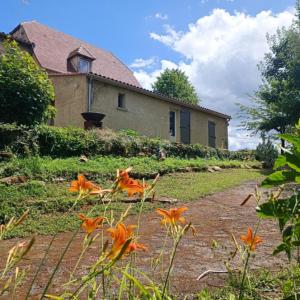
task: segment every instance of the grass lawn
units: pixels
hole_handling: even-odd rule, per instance
[[[257,170],[247,169],[229,169],[219,172],[211,173],[207,172],[197,173],[180,173],[164,176],[159,182],[157,188],[158,194],[162,196],[166,196],[178,199],[184,201],[199,199],[199,198],[240,184],[246,181],[254,180],[262,178],[262,172]]]
[[[93,198],[87,199],[78,205],[76,211],[70,212],[69,211],[76,197],[70,194],[67,189],[67,183],[57,183],[49,182],[45,183],[37,180],[31,180],[24,184],[7,186],[5,185],[0,185],[0,222],[14,215],[19,215],[27,209],[30,209],[30,215],[23,225],[16,228],[8,237],[24,236],[32,234],[53,234],[59,232],[71,230],[79,226],[80,222],[77,216],[78,212],[85,212],[89,209],[90,205],[96,205],[96,214],[99,215],[104,208],[102,204],[99,204],[97,199]],[[219,172],[212,173],[206,172],[194,172],[170,174],[161,177],[158,182],[156,189],[157,190],[156,197],[169,197],[178,199],[181,201],[189,201],[198,199],[206,195],[232,187],[241,184],[246,181],[264,178],[261,170],[247,169],[226,169]],[[110,208],[117,214],[124,211],[128,204],[118,202],[116,197],[116,202],[112,204]],[[143,211],[147,211],[163,204],[155,203],[156,204],[145,203]],[[111,181],[100,178],[101,185],[108,188],[111,184]],[[139,211],[139,203],[133,205],[131,213]]]
[[[129,166],[135,166],[131,174],[137,178],[154,178],[157,173],[165,174],[184,171],[188,168],[195,168],[198,170],[205,170],[210,166],[219,166],[225,168],[255,167],[259,167],[260,163],[256,161],[222,160],[213,158],[207,159],[200,158],[196,159],[182,159],[170,157],[163,161],[159,161],[150,157],[136,157],[130,158],[106,156],[99,156],[90,159],[86,162],[80,162],[78,157],[74,157],[63,159],[56,159],[35,157],[20,159],[14,159],[8,162],[4,162],[0,163],[0,177],[15,175],[22,175],[34,179],[50,181],[58,177],[62,177],[68,180],[73,179],[80,172],[88,175],[90,179],[101,181],[114,178],[116,173],[116,169],[125,169]]]

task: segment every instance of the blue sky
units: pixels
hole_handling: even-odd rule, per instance
[[[239,129],[240,120],[236,103],[251,104],[250,97],[262,82],[256,66],[263,58],[268,49],[266,33],[274,34],[278,28],[290,25],[293,19],[295,0],[117,0],[87,0],[83,1],[65,0],[2,0],[0,14],[0,31],[9,32],[22,21],[34,20],[108,50],[112,52],[131,68],[143,87],[150,89],[157,76],[166,68],[175,67],[184,70],[195,87],[203,106],[229,114],[233,117],[229,130],[229,144],[231,149],[252,148],[256,146],[259,138],[250,136],[248,132]]]
[[[253,16],[262,10],[271,10],[275,13],[282,11],[290,6],[294,6],[294,0],[185,0],[88,0],[84,1],[64,0],[5,0],[1,2],[0,19],[0,31],[8,32],[21,22],[25,21],[34,20],[111,51],[128,65],[137,57],[154,57],[166,58],[170,60],[176,60],[180,58],[177,53],[149,38],[149,32],[162,32],[162,25],[166,23],[171,24],[177,30],[186,30],[188,24],[194,22],[201,17],[207,15],[215,8],[223,8],[232,13],[236,11],[244,11]],[[163,18],[155,17],[156,14],[160,14]]]

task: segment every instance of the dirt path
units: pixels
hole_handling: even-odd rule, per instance
[[[201,281],[196,280],[197,276],[207,269],[223,269],[224,254],[234,247],[229,233],[233,233],[238,239],[241,234],[246,233],[248,226],[254,226],[257,221],[254,201],[250,201],[241,208],[240,203],[249,193],[254,191],[255,182],[250,182],[240,186],[188,203],[189,210],[186,214],[187,220],[191,220],[197,229],[196,237],[189,235],[184,238],[179,248],[172,277],[172,289],[177,293],[184,294],[196,292],[204,287],[222,284],[222,276],[210,275]],[[147,269],[153,257],[158,254],[164,235],[163,229],[159,223],[159,216],[154,212],[142,215],[140,234],[143,237],[141,241],[147,245],[150,251],[138,254],[138,263],[143,269]],[[276,225],[269,221],[263,221],[259,234],[263,237],[264,243],[258,248],[255,260],[254,267],[266,267],[278,270],[284,261],[284,256],[271,257],[271,253],[274,247],[280,240]],[[72,233],[64,233],[57,236],[52,246],[51,250],[34,287],[31,299],[38,299],[38,295],[53,269],[62,250],[67,243]],[[76,261],[81,249],[83,235],[81,232],[76,238],[66,256],[52,285],[51,292],[61,289],[62,278],[67,278],[69,271]],[[22,262],[31,274],[35,271],[51,238],[47,236],[39,236],[27,260]],[[16,239],[0,242],[0,258],[4,257],[5,252],[16,243]],[[92,262],[98,250],[96,244],[90,250],[85,259],[86,263]],[[216,254],[210,249],[213,239],[229,249],[218,250]],[[126,223],[133,223],[137,220],[135,216],[130,218]],[[84,265],[79,271],[84,273]],[[22,299],[21,293],[18,299]]]

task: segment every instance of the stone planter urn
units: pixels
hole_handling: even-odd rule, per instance
[[[105,116],[106,115],[98,112],[84,112],[82,113],[81,114],[84,119],[85,119],[84,126],[85,130],[88,130],[96,128],[102,128],[102,121]]]

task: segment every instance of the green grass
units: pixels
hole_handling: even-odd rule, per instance
[[[261,269],[250,272],[244,291],[244,300],[268,300],[272,299],[275,300],[284,299],[289,300],[296,299],[293,293],[296,292],[299,298],[300,286],[300,270],[299,266],[294,266],[290,269],[285,268],[280,271],[275,271],[271,272],[265,269]],[[219,300],[238,299],[240,278],[237,274],[229,274],[226,284],[223,288],[215,289],[205,289],[199,292],[193,299],[204,300]],[[296,285],[296,290],[294,292],[293,285],[292,278],[294,278]]]
[[[207,172],[197,173],[191,173],[167,175],[160,180],[157,186],[158,195],[179,199],[184,201],[189,200],[194,200],[207,195],[241,184],[246,181],[255,180],[262,178],[262,173],[256,170],[242,169],[229,169],[219,172],[211,173]]]
[[[53,234],[59,232],[71,230],[79,226],[80,222],[77,216],[78,212],[87,212],[92,205],[97,205],[96,210],[100,215],[104,208],[102,204],[99,204],[97,199],[91,198],[83,201],[76,207],[76,212],[68,212],[72,206],[76,197],[68,192],[67,187],[68,183],[44,183],[36,180],[32,180],[24,184],[7,186],[5,185],[0,185],[0,220],[8,220],[11,216],[21,215],[26,209],[30,209],[30,214],[27,220],[20,226],[10,233],[8,237],[25,236],[29,235],[33,233],[40,234]],[[248,169],[228,169],[213,173],[203,172],[198,173],[192,172],[167,175],[160,178],[157,185],[156,197],[169,197],[178,199],[184,201],[196,200],[204,196],[242,183],[249,180],[262,179],[262,174],[260,170]],[[118,202],[112,204],[112,210],[118,214],[126,209],[127,204]],[[144,211],[148,211],[162,205],[158,203],[152,204],[145,202]],[[110,187],[111,181],[102,179],[100,184],[104,187]],[[140,204],[134,204],[131,213],[137,212]],[[127,197],[118,195],[116,200],[121,197]]]
[[[17,158],[5,163],[0,163],[0,177],[15,175],[23,175],[32,179],[45,180],[51,180],[61,176],[67,179],[74,178],[79,172],[87,174],[92,178],[103,179],[110,179],[114,177],[116,173],[116,169],[124,169],[130,166],[135,166],[132,173],[135,177],[144,178],[153,178],[158,173],[163,174],[186,171],[187,168],[195,168],[198,170],[205,170],[210,166],[219,166],[225,168],[238,168],[247,166],[252,167],[259,167],[260,163],[256,161],[221,160],[215,159],[188,159],[168,158],[162,162],[150,157],[139,157],[129,158],[105,156],[103,157],[99,156],[88,160],[87,162],[81,162],[75,157],[63,159],[57,159],[34,157],[21,159]]]

